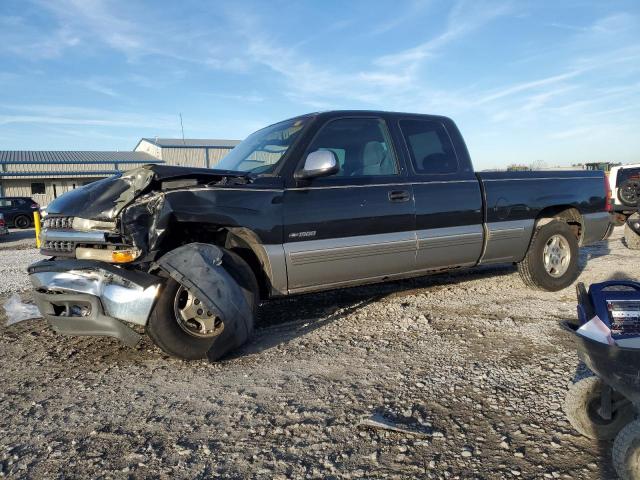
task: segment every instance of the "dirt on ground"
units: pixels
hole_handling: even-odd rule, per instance
[[[561,407],[568,385],[583,373],[570,338],[557,323],[577,316],[574,288],[552,293],[526,289],[512,265],[480,268],[385,284],[341,290],[274,301],[263,306],[254,339],[233,357],[218,363],[186,362],[167,357],[146,338],[133,350],[110,338],[59,336],[42,320],[31,320],[7,327],[5,314],[0,319],[0,476],[15,478],[444,478],[562,478],[591,479],[616,478],[610,463],[611,443],[598,443],[576,434],[566,419]],[[619,227],[609,241],[581,249],[581,282],[590,283],[615,278],[637,278],[640,254],[624,247]],[[34,250],[1,250],[2,300],[27,285],[24,267],[36,257]],[[399,427],[400,431],[388,431],[362,421],[372,418]]]

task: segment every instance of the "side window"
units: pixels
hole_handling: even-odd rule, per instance
[[[331,121],[323,126],[310,145],[308,151],[329,150],[335,153],[341,169],[334,177],[360,177],[394,175],[398,174],[398,167],[385,124],[382,120],[369,118],[346,118]]]
[[[11,201],[7,199],[0,199],[0,207],[7,207],[11,206]]]
[[[41,182],[33,182],[35,183],[31,183],[31,191],[32,195],[35,194],[44,194],[46,189],[45,188],[45,183]]]
[[[399,123],[409,151],[415,172],[419,174],[449,174],[458,172],[458,162],[450,140],[446,131],[440,123],[423,120],[403,120]]]

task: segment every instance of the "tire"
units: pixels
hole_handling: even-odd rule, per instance
[[[640,420],[635,420],[624,427],[615,438],[612,453],[613,465],[619,477],[623,480],[636,480],[640,479]]]
[[[146,330],[148,335],[157,346],[170,355],[186,360],[195,360],[207,357],[215,361],[226,353],[229,349],[220,349],[216,353],[214,345],[226,345],[233,329],[226,325],[219,335],[207,338],[197,337],[186,332],[179,324],[174,306],[174,301],[181,288],[180,284],[172,278],[168,278],[161,290],[155,306],[150,315]],[[251,307],[253,313],[250,324],[245,326],[249,335],[253,330],[253,322],[259,301],[258,286],[255,276],[247,263],[238,255],[228,250],[224,250],[222,265],[236,282],[241,289]],[[225,323],[230,322],[245,321],[235,318],[229,318]],[[248,339],[248,334],[242,343]]]
[[[571,285],[577,278],[579,274],[578,263],[578,241],[573,231],[565,221],[554,220],[538,228],[535,231],[525,258],[518,265],[518,270],[523,281],[526,285],[532,288],[549,291],[558,291]],[[548,242],[552,240],[554,236],[562,238],[565,246],[564,252],[568,251],[570,256],[567,260],[566,269],[561,275],[555,276],[545,268],[544,252]]]
[[[620,200],[625,206],[632,207],[636,207],[638,203],[638,194],[640,191],[640,180],[636,179],[628,179],[622,183],[619,187],[618,192],[618,196]]]
[[[631,250],[640,250],[640,237],[629,225],[625,223],[624,232],[624,237],[627,248]]]
[[[597,412],[600,402],[600,394],[604,384],[598,377],[587,377],[572,385],[565,396],[564,410],[567,417],[572,426],[582,435],[591,439],[604,440],[613,439],[623,427],[633,419],[635,413],[631,403],[625,403],[619,409],[612,412],[612,418],[608,420],[603,419]],[[622,399],[617,392],[612,391],[612,403]]]
[[[28,217],[24,215],[19,215],[14,218],[14,223],[15,227],[21,229],[25,229],[30,227],[31,223]]]

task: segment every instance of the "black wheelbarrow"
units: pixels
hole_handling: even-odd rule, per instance
[[[612,281],[591,285],[588,293],[582,283],[577,285],[579,324],[561,322],[562,327],[571,334],[576,344],[578,356],[595,375],[583,379],[572,385],[567,393],[564,409],[569,421],[578,432],[587,437],[600,440],[614,439],[612,454],[613,464],[619,476],[625,480],[640,480],[640,421],[637,417],[640,410],[640,283]],[[611,332],[608,340],[589,338],[578,330],[596,315]]]

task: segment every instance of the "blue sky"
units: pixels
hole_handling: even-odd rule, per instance
[[[485,1],[481,0],[307,1],[232,2],[206,1],[0,0],[0,149],[132,149],[141,136],[180,136],[179,112],[183,114],[186,137],[241,138],[263,125],[302,113],[338,108],[376,109],[445,114],[459,124],[477,168],[503,167],[512,163],[562,165],[584,161],[640,161],[640,1]]]

